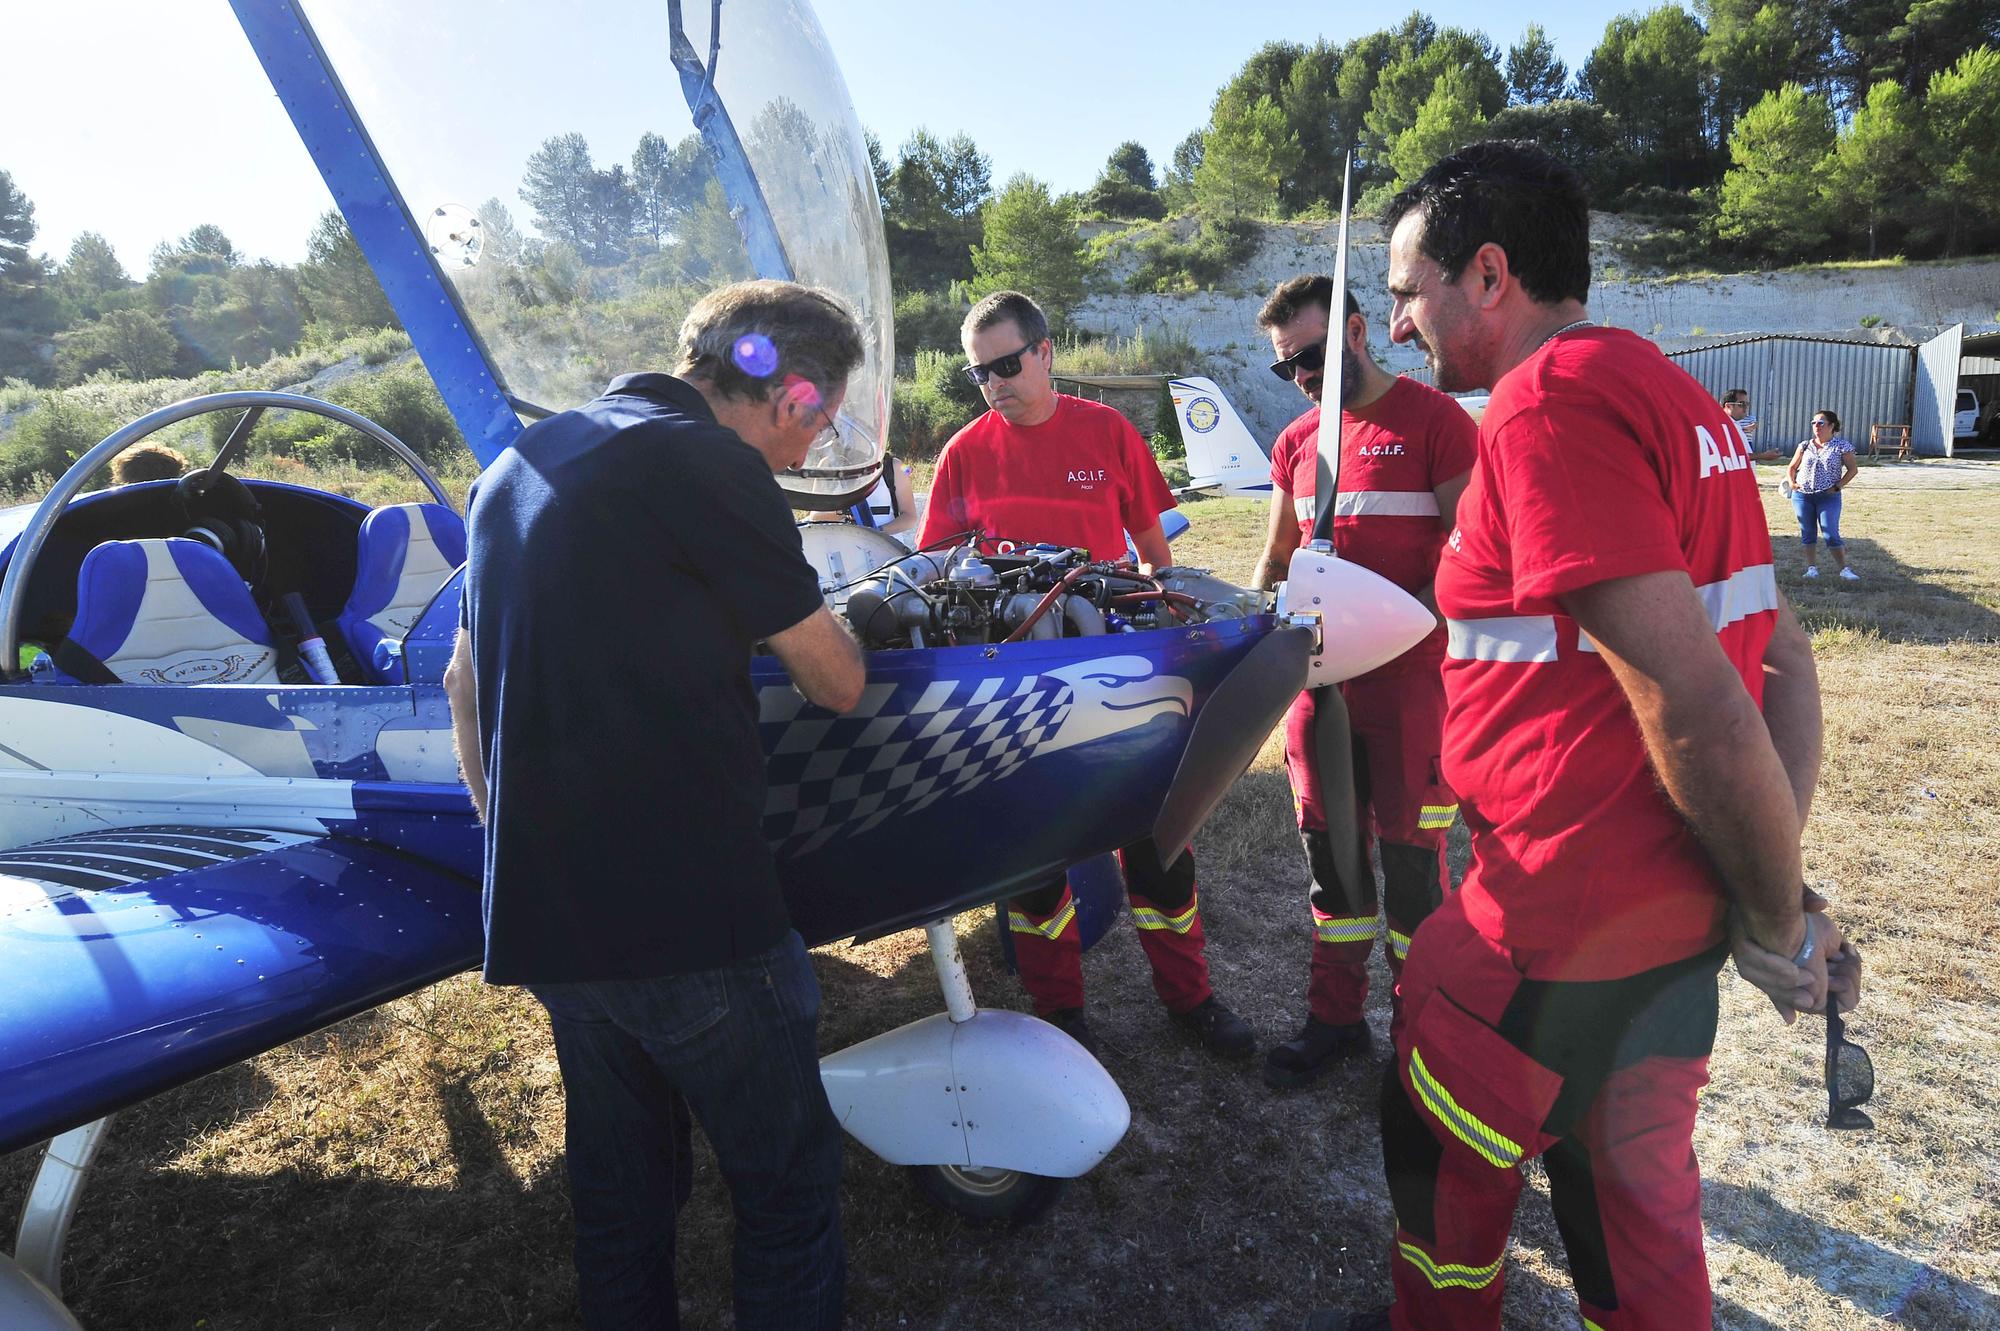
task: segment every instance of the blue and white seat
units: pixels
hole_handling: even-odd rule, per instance
[[[273,682],[279,677],[273,636],[239,574],[221,554],[197,541],[170,538],[104,542],[87,553],[78,575],[77,613],[68,638],[124,683],[175,685]],[[49,673],[58,682],[82,682],[58,669]]]
[[[363,523],[358,536],[356,581],[338,624],[354,658],[371,683],[403,684],[402,638],[459,564],[464,563],[466,541],[463,521],[442,505],[411,503],[375,509]]]

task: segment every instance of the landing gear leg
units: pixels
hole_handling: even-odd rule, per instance
[[[0,1254],[0,1323],[13,1331],[80,1331],[80,1326],[60,1301],[61,1258],[66,1234],[78,1206],[92,1164],[113,1120],[108,1116],[55,1137],[46,1148],[23,1206],[12,1260]]]
[[[947,1164],[910,1166],[913,1182],[924,1196],[975,1226],[1011,1227],[1026,1223],[1047,1211],[1058,1199],[1067,1180],[1006,1169]],[[927,940],[951,1022],[955,1025],[968,1021],[978,1012],[958,939],[949,918],[926,925]]]
[[[23,1208],[14,1251],[15,1262],[59,1298],[61,1293],[61,1258],[67,1232],[76,1211],[94,1159],[111,1127],[112,1115],[54,1137],[46,1148]]]

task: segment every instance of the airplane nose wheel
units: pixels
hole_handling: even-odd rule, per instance
[[[912,1179],[922,1195],[976,1227],[1015,1227],[1029,1223],[1044,1214],[1059,1198],[1068,1180],[1007,1169],[947,1165],[911,1166]]]

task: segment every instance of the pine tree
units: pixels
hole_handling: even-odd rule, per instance
[[[1568,72],[1564,63],[1557,57],[1553,43],[1540,23],[1530,23],[1520,43],[1509,49],[1506,62],[1506,78],[1512,102],[1517,105],[1540,105],[1563,98],[1568,84]]]
[[[1193,179],[1196,204],[1203,213],[1217,219],[1275,217],[1279,204],[1279,184],[1297,164],[1300,149],[1279,108],[1268,95],[1247,106],[1225,94],[1217,103],[1211,124],[1203,138],[1202,159]]]
[[[1389,156],[1400,186],[1412,184],[1438,160],[1479,137],[1487,121],[1480,108],[1476,83],[1468,72],[1454,68],[1441,75],[1410,128],[1399,134]]]
[[[1832,110],[1825,97],[1809,93],[1793,82],[1765,96],[1740,119],[1728,146],[1734,166],[1725,174],[1721,187],[1718,235],[1751,251],[1775,258],[1789,258],[1817,251],[1827,243],[1833,224],[1832,204],[1824,195],[1824,171],[1835,142]]]
[[[1920,202],[1923,176],[1920,163],[1927,147],[1919,107],[1894,80],[1883,80],[1875,85],[1840,136],[1828,166],[1826,188],[1843,220],[1866,231],[1869,259],[1877,257],[1878,233],[1884,224],[1899,225]]]
[[[999,290],[1017,289],[1031,294],[1054,324],[1061,324],[1086,293],[1083,250],[1072,219],[1054,203],[1045,184],[1025,175],[1016,175],[986,209],[982,244],[973,248],[974,292],[978,297]]]
[[[1946,217],[1945,254],[1953,254],[1966,238],[1967,221],[1991,231],[1993,217],[2000,212],[2000,51],[1989,45],[1965,53],[1951,68],[1930,77],[1924,110],[1931,128],[1932,206]]]

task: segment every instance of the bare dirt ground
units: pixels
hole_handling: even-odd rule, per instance
[[[1850,1033],[1871,1049],[1878,1075],[1874,1133],[1830,1134],[1819,1079],[1820,1023],[1783,1027],[1757,994],[1725,971],[1723,1027],[1698,1134],[1718,1325],[1740,1331],[2000,1326],[2000,1152],[1993,1135],[2000,1025],[2000,948],[1992,928],[2000,854],[2000,563],[1994,547],[2000,469],[1928,463],[1868,468],[1850,494],[1845,523],[1864,583],[1808,582],[1772,467],[1761,468],[1784,583],[1813,632],[1828,703],[1827,769],[1808,837],[1808,865],[1869,957],[1869,991]],[[70,1242],[65,1280],[84,1323],[94,1328],[566,1327],[575,1323],[561,1154],[562,1102],[546,1031],[530,999],[462,977],[127,1112],[113,1133]],[[1358,1063],[1299,1093],[1267,1091],[1252,1065],[1219,1065],[1176,1038],[1152,996],[1132,930],[1121,922],[1086,961],[1093,1021],[1134,1110],[1131,1134],[1039,1224],[1019,1232],[977,1233],[919,1201],[901,1172],[851,1147],[844,1176],[852,1326],[857,1328],[1291,1328],[1314,1304],[1378,1301],[1386,1288],[1388,1226],[1373,1108],[1379,1065]],[[1276,747],[1270,745],[1196,843],[1216,987],[1268,1040],[1284,1038],[1301,1018],[1307,954],[1300,859]],[[828,1050],[939,1008],[919,934],[818,951]],[[1575,1305],[1540,1177],[1532,1175],[1508,1259],[1509,1331],[1575,1326]],[[728,1324],[727,1195],[704,1159],[680,1239],[686,1324]],[[1264,516],[1243,500],[1196,504],[1182,557],[1246,577]],[[998,969],[990,912],[960,920],[981,1000],[1022,1007],[1019,987]],[[17,1203],[30,1162],[25,1153],[0,1161],[0,1207]],[[1374,1020],[1387,1016],[1378,966]]]

